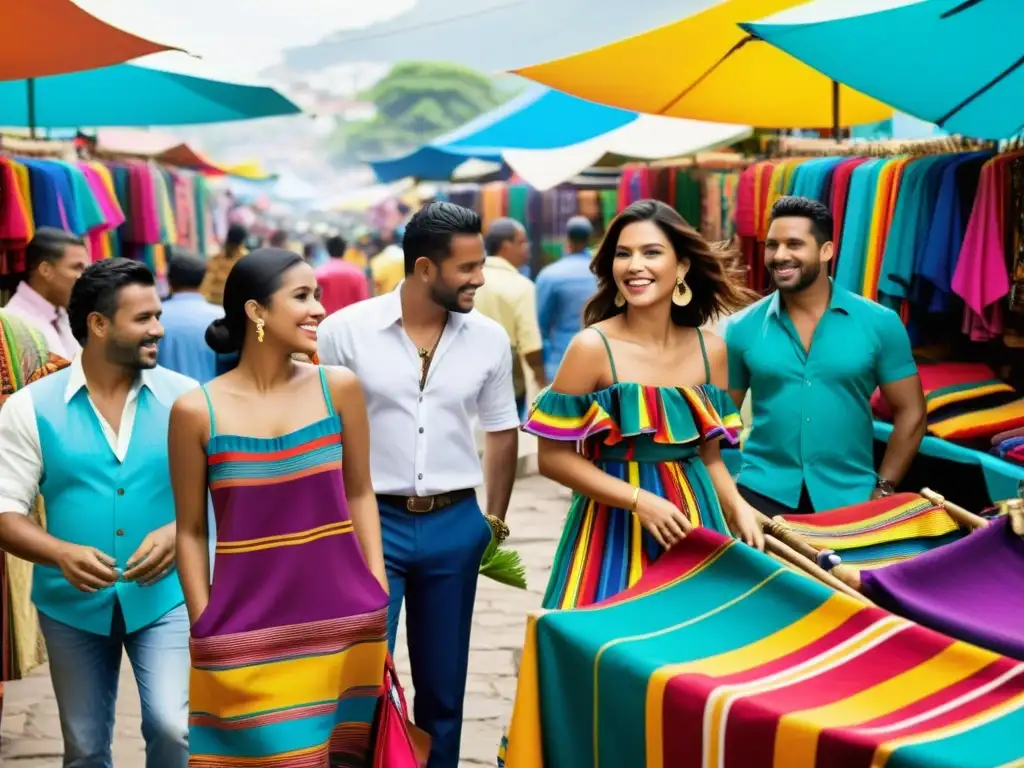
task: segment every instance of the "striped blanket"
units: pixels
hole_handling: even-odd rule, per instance
[[[508,768],[575,768],[641,766],[649,768],[783,768],[923,768],[930,765],[981,768],[1015,765],[1024,758],[1024,664],[942,635],[835,592],[760,553],[701,528],[651,566],[635,587],[594,607],[545,613],[530,619],[505,758]]]
[[[844,563],[863,568],[876,568],[902,561],[960,539],[964,534],[945,510],[915,493],[902,493],[861,504],[808,515],[779,516],[776,520],[820,550],[832,550],[838,553]]]

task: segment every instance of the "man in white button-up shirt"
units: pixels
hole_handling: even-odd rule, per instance
[[[379,505],[390,590],[389,639],[393,649],[402,602],[406,596],[407,630],[415,696],[414,719],[433,739],[429,768],[457,768],[473,607],[480,560],[493,530],[477,504],[475,489],[486,479],[487,517],[504,520],[515,474],[519,420],[514,396],[511,353],[507,335],[499,324],[472,310],[475,292],[483,283],[484,249],[479,215],[451,203],[431,203],[418,212],[407,225],[403,241],[406,278],[396,291],[345,308],[325,320],[319,328],[319,354],[322,364],[347,366],[358,375],[365,391],[371,430],[371,473]],[[473,422],[477,417],[486,434],[483,470],[477,452]]]

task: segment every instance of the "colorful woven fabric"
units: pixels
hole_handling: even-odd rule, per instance
[[[1024,399],[1012,386],[998,378],[989,366],[979,363],[947,363],[919,365],[919,373],[926,398],[928,431],[937,437],[949,440],[965,440],[977,438],[988,438],[1006,430],[1024,427]],[[878,391],[872,396],[872,408],[883,419],[891,419],[891,413]]]
[[[865,568],[877,568],[907,559],[957,540],[964,534],[948,513],[917,494],[902,493],[860,504],[808,515],[788,515],[774,518],[818,549],[836,551],[845,563]]]
[[[584,455],[607,473],[671,501],[688,515],[691,524],[729,533],[708,473],[698,453],[701,442],[726,437],[735,443],[740,423],[736,409],[726,393],[712,386],[672,388],[647,386],[623,382],[586,396],[570,396],[546,390],[538,397],[523,430],[547,439],[582,443]],[[663,550],[629,510],[609,507],[574,493],[543,604],[551,609],[588,605],[612,596],[638,581],[645,568],[660,556]]]
[[[1014,765],[1024,757],[1024,664],[940,634],[836,592],[754,550],[711,531],[696,530],[652,566],[631,590],[592,608],[551,612],[529,619],[505,761],[508,768],[702,768],[709,765],[730,768],[987,768]]]
[[[271,767],[278,768],[323,768],[330,765],[364,767],[369,747],[370,727],[386,659],[386,594],[367,567],[349,518],[342,473],[342,426],[332,407],[324,384],[329,417],[275,440],[216,434],[211,412],[211,437],[208,445],[210,486],[217,519],[217,540],[213,582],[208,607],[193,626],[190,689],[190,768]]]
[[[991,521],[987,528],[974,532],[959,541],[910,561],[875,571],[866,571],[861,574],[863,592],[879,604],[934,629],[1024,661],[1024,540],[1012,532],[1007,516]]]

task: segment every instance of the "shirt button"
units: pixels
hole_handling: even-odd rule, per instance
[[[811,418],[809,417],[807,417],[806,420],[807,423],[809,423],[811,422]]]
[[[423,397],[422,395],[418,397],[418,402],[422,403],[423,399]]]
[[[423,479],[423,474],[421,473],[419,474],[418,475],[418,479],[421,480]]]
[[[804,382],[806,386],[811,386],[811,381],[807,380],[804,381],[806,382]]]
[[[120,537],[125,535],[125,533],[123,529],[119,529],[116,531],[116,535]]]
[[[424,432],[424,428],[422,427],[420,427],[418,431],[421,434],[425,433]]]
[[[123,496],[125,492],[123,488],[118,488],[116,492],[118,496]]]

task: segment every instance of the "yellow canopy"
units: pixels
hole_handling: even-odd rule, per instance
[[[227,174],[248,180],[255,181],[263,181],[273,179],[274,175],[267,172],[259,161],[254,160],[244,162],[232,165],[222,166],[222,170]]]
[[[754,40],[743,42],[747,35],[737,23],[755,21],[808,0],[729,0],[690,17],[643,34],[582,53],[516,70],[517,74],[556,89],[592,101],[639,112],[715,122],[743,124],[769,128],[828,128],[833,126],[833,81],[765,42]],[[893,109],[845,86],[840,88],[839,125],[848,126],[891,118]],[[852,51],[857,41],[850,41]]]

